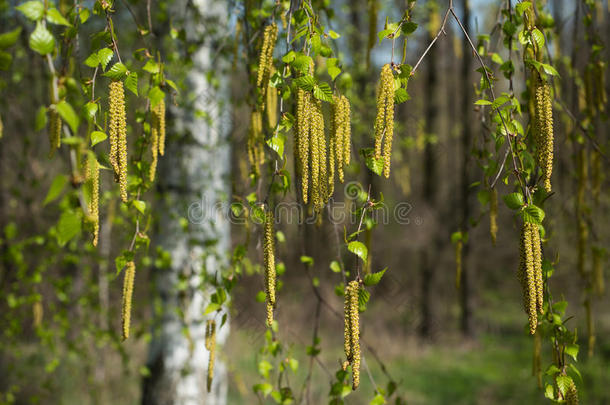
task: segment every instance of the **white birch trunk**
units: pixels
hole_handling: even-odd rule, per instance
[[[209,0],[194,0],[194,6],[186,10],[186,28],[190,39],[205,40],[193,56],[193,66],[187,77],[189,105],[170,110],[175,116],[176,128],[169,130],[165,156],[160,159],[159,184],[163,199],[157,208],[162,217],[157,238],[158,244],[171,254],[171,269],[156,269],[155,282],[162,309],[160,324],[153,332],[148,363],[151,374],[144,382],[143,405],[224,405],[227,401],[227,370],[222,361],[221,347],[228,334],[228,322],[220,328],[222,313],[203,314],[213,291],[204,282],[204,274],[212,275],[219,274],[226,265],[226,260],[230,247],[230,226],[224,211],[230,191],[230,166],[228,82],[220,71],[221,59],[218,55],[219,33],[225,33],[228,15],[228,2]],[[206,385],[209,354],[204,345],[206,320],[210,318],[217,319],[217,343],[212,392],[207,393]],[[221,85],[212,87],[208,81],[207,73],[212,69],[217,73]],[[183,227],[184,219],[188,220],[188,230]],[[213,34],[209,30],[212,25],[216,29]]]

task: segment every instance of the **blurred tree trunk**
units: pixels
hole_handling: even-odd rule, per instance
[[[462,83],[462,118],[463,128],[461,141],[462,153],[462,165],[460,191],[461,221],[460,227],[463,232],[468,232],[471,207],[469,191],[469,187],[472,182],[470,171],[470,156],[472,141],[471,111],[472,107],[471,90],[472,81],[470,80],[471,72],[471,50],[468,41],[464,35],[463,42],[462,67],[461,79]],[[462,251],[462,268],[460,288],[460,305],[461,311],[460,328],[463,335],[469,337],[473,337],[474,331],[472,320],[472,270],[468,264],[469,252],[469,243],[465,242]],[[468,0],[462,0],[463,15],[462,23],[466,32],[470,32],[470,12]]]
[[[437,163],[435,157],[435,144],[431,141],[430,137],[438,126],[437,119],[438,106],[437,102],[437,55],[438,43],[430,49],[427,56],[426,75],[426,95],[424,103],[425,125],[425,145],[423,166],[423,198],[430,208],[431,216],[436,217],[436,201],[438,181],[437,174]],[[433,313],[433,295],[432,288],[434,280],[434,263],[438,254],[437,248],[439,244],[437,234],[439,229],[435,229],[432,238],[432,245],[425,246],[422,251],[420,263],[421,269],[421,289],[420,294],[421,304],[421,322],[419,326],[419,335],[425,339],[432,335]],[[428,36],[426,40],[426,44],[430,43],[438,28],[438,8],[436,4],[430,4],[430,22],[428,28]]]
[[[187,6],[185,2],[180,5],[188,8],[186,26],[190,41],[197,43],[198,49],[192,54],[193,66],[187,75],[188,107],[170,110],[175,115],[176,131],[169,131],[165,156],[160,160],[159,181],[161,200],[159,212],[163,212],[157,237],[158,244],[171,255],[171,267],[156,270],[157,309],[158,328],[154,329],[149,351],[148,367],[151,375],[144,380],[142,403],[146,405],[226,405],[228,384],[226,368],[217,354],[211,393],[207,393],[206,386],[209,353],[204,346],[206,320],[212,318],[217,320],[217,352],[228,335],[228,322],[221,327],[222,313],[203,314],[214,290],[208,282],[222,271],[230,246],[230,228],[223,204],[230,193],[230,154],[229,139],[230,123],[227,115],[228,83],[223,76],[217,45],[228,17],[228,3],[223,1],[198,0]],[[211,85],[209,72],[215,72],[218,85]]]

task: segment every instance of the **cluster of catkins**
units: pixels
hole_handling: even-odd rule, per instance
[[[331,109],[331,127],[328,143],[326,138],[324,120],[321,101],[315,98],[310,91],[299,89],[297,96],[297,103],[295,149],[295,155],[297,171],[301,178],[302,198],[305,203],[311,202],[315,210],[319,212],[328,201],[334,190],[334,174],[336,166],[341,182],[344,178],[344,167],[350,162],[351,144],[350,107],[348,99],[344,96],[335,96],[333,105]]]
[[[551,193],[551,177],[553,166],[553,147],[554,143],[553,128],[552,101],[550,84],[539,77],[536,77],[534,89],[534,118],[533,127],[537,149],[537,161],[542,173],[542,177],[545,190]]]
[[[206,324],[205,339],[205,348],[209,351],[209,355],[207,375],[207,392],[210,392],[212,384],[213,379],[214,365],[215,359],[216,337],[216,322],[213,320],[208,320]]]
[[[538,324],[537,314],[543,312],[543,288],[542,261],[541,242],[539,230],[536,224],[524,221],[521,231],[520,242],[520,260],[518,270],[518,278],[521,284],[523,292],[524,308],[529,320],[530,333],[534,334]]]
[[[381,159],[383,155],[383,172],[385,177],[388,178],[390,173],[390,169],[392,142],[394,129],[394,78],[391,66],[387,64],[382,67],[378,88],[377,103],[377,113],[375,123],[375,159]]]
[[[276,279],[275,256],[274,229],[274,218],[272,210],[268,210],[265,216],[263,245],[263,264],[265,276],[266,307],[267,317],[267,325],[271,326],[273,322],[273,313],[276,303]]]
[[[345,371],[350,364],[353,372],[352,384],[352,389],[355,390],[358,388],[360,380],[360,362],[361,358],[360,345],[359,308],[359,297],[360,285],[357,280],[353,280],[345,287],[344,299],[344,348],[346,359],[342,366]]]

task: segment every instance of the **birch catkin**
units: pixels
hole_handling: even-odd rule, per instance
[[[390,170],[391,152],[394,127],[394,78],[390,64],[385,64],[381,70],[377,100],[377,114],[375,122],[375,159],[379,159],[383,156],[384,167],[383,168],[384,176],[389,177]]]
[[[157,128],[158,134],[158,152],[162,157],[165,152],[166,124],[165,122],[166,108],[164,98],[153,108],[153,126]]]
[[[355,390],[358,388],[360,380],[360,366],[361,356],[359,339],[360,335],[359,318],[359,292],[360,286],[358,281],[354,280],[350,282],[350,314],[349,318],[350,324],[350,340],[352,359],[351,363],[353,376],[352,383],[352,389]]]
[[[49,135],[50,149],[49,156],[53,156],[55,152],[61,145],[61,139],[62,121],[60,115],[55,109],[51,109],[49,116]]]
[[[123,202],[127,202],[127,140],[126,123],[125,100],[123,84],[121,81],[114,81],[110,83],[109,96],[109,116],[110,114],[109,126],[110,142],[111,148],[109,157],[115,173],[115,179],[118,179],[121,198]]]
[[[550,85],[541,79],[537,79],[535,86],[535,122],[536,132],[537,158],[543,177],[544,187],[547,192],[551,192],[551,177],[553,165],[553,154],[554,142],[553,127],[552,102]]]
[[[263,35],[263,42],[261,52],[259,59],[257,82],[257,86],[261,91],[261,95],[265,98],[273,60],[273,52],[277,38],[278,30],[277,24],[273,23],[267,26],[266,25]]]
[[[497,191],[495,188],[490,191],[490,232],[492,243],[495,247],[496,242],[498,228],[497,221],[497,214],[498,206]]]
[[[275,128],[277,124],[278,120],[278,90],[274,87],[268,84],[266,92],[266,100],[265,107],[268,124],[270,128]],[[271,65],[270,76],[272,76],[275,72],[275,68]]]
[[[350,109],[349,100],[343,95],[341,96],[334,96],[331,112],[331,128],[330,135],[331,149],[329,162],[334,162],[332,166],[336,166],[340,181],[344,183],[344,167],[350,163],[351,147],[351,132]],[[333,178],[329,178],[329,184],[334,183],[334,169],[331,173]]]
[[[214,320],[208,320],[206,324],[205,341],[205,348],[209,351],[209,355],[207,375],[207,393],[211,392],[211,388],[213,380],[215,358],[216,340],[216,324]]]
[[[254,110],[251,114],[250,128],[249,128],[247,145],[248,151],[248,156],[251,168],[251,171],[257,178],[260,174],[260,167],[264,162],[264,144],[262,122],[262,114],[258,111]]]
[[[134,286],[135,276],[135,265],[133,261],[127,263],[124,276],[123,290],[122,305],[122,339],[123,341],[129,338],[130,330],[130,325],[132,302],[132,298]]]
[[[299,88],[297,96],[297,130],[296,145],[298,154],[297,165],[300,174],[302,185],[302,198],[305,204],[308,202],[308,197],[309,161],[310,137],[309,135],[311,123],[311,105],[310,100],[312,94]]]
[[[266,302],[267,320],[267,325],[271,326],[273,322],[273,313],[276,302],[276,280],[275,257],[274,234],[274,219],[273,212],[270,210],[266,212],[264,227],[264,231],[263,264],[265,275]]]
[[[93,223],[94,229],[93,242],[92,240],[93,246],[97,246],[99,234],[99,164],[94,154],[90,152],[87,157],[85,172],[86,182],[89,184],[90,188],[89,215]]]
[[[540,242],[538,226],[528,222],[524,222],[521,229],[520,246],[520,259],[518,271],[518,277],[523,290],[524,308],[529,320],[530,333],[534,334],[536,330],[538,322],[537,312],[542,312],[543,300],[543,289],[542,270]]]
[[[578,405],[579,403],[578,392],[575,384],[573,380],[571,380],[565,396],[566,404],[569,405]]]

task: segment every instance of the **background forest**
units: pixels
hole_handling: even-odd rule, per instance
[[[610,10],[607,0],[546,1],[484,0],[316,0],[0,1],[0,404],[514,404],[559,403],[610,404],[610,300],[603,284],[608,272],[610,197],[608,190],[608,69]]]

